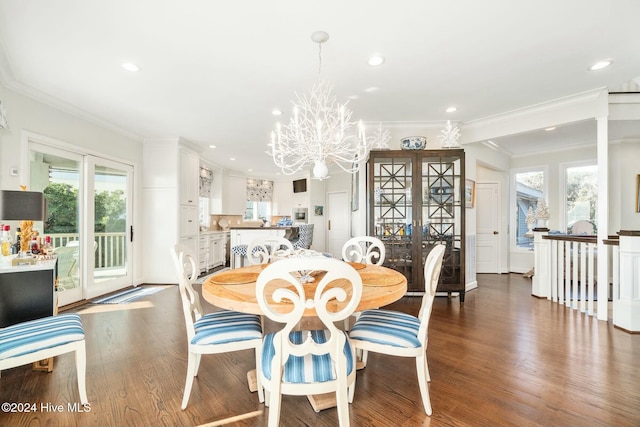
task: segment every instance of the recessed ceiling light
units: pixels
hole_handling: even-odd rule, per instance
[[[272,109],[272,115],[277,116],[278,116],[282,115],[282,111],[278,109],[274,109],[273,111]]]
[[[234,157],[230,157],[229,160],[234,161],[237,159]]]
[[[453,106],[449,107],[446,110],[447,113],[451,113],[457,111],[457,107]]]
[[[368,64],[371,66],[378,66],[384,63],[385,62],[385,58],[377,54],[372,56],[368,59]]]
[[[551,127],[545,128],[545,131],[551,131],[556,129],[556,127],[555,126]]]
[[[379,90],[379,88],[377,87],[369,87],[364,90],[364,91],[368,93],[371,93]]]
[[[349,98],[347,99],[354,100],[355,100],[359,98],[359,96],[357,95],[352,95],[347,97]]]
[[[140,67],[135,64],[131,63],[123,63],[122,66],[125,70],[132,72],[138,72],[140,69]]]
[[[589,70],[594,71],[602,69],[607,67],[611,65],[614,62],[611,60],[602,60],[604,61],[600,61],[592,65],[589,69]]]
[[[216,148],[216,145],[209,145],[209,148],[214,149]]]
[[[252,172],[254,170],[250,168],[246,170],[250,171],[248,172]]]

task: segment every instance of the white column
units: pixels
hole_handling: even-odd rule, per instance
[[[538,297],[542,297],[546,298],[550,296],[551,282],[551,266],[550,262],[551,258],[550,251],[550,241],[541,237],[548,235],[549,228],[536,228],[534,231],[534,275],[532,281],[532,295]]]
[[[620,231],[619,258],[619,263],[620,273],[619,278],[620,289],[618,298],[613,300],[613,321],[614,325],[627,331],[632,332],[640,332],[640,231]],[[599,293],[599,302],[605,296],[607,296]]]
[[[609,207],[608,186],[608,158],[608,116],[596,117],[597,123],[597,144],[598,186],[597,221],[598,226],[597,233],[597,252],[600,254],[607,254],[607,248],[604,242],[608,237],[608,224],[609,218],[608,211]],[[597,295],[599,296],[596,309],[597,313],[597,319],[607,321],[608,319],[608,302],[607,298],[609,285],[608,262],[608,256],[597,256]]]

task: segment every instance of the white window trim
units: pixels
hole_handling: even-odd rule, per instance
[[[566,201],[567,197],[567,175],[566,173],[568,168],[587,166],[598,166],[596,158],[585,160],[559,163],[559,177],[561,177],[560,183],[559,200],[560,211],[558,224],[560,230],[568,230],[568,225],[566,220],[567,216],[567,205]]]
[[[541,171],[543,174],[543,194],[545,195],[545,199],[548,203],[548,192],[549,170],[548,165],[541,165],[537,166],[533,166],[511,169],[510,172],[509,209],[509,243],[510,251],[517,253],[531,253],[530,249],[528,249],[517,246],[516,241],[516,218],[517,214],[516,209],[516,174],[530,172],[537,172]]]

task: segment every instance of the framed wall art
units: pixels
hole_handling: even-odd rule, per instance
[[[640,175],[639,173],[636,177],[636,198],[635,200],[636,212],[640,213]]]
[[[475,205],[475,181],[466,178],[465,183],[465,207],[469,208],[473,208]]]

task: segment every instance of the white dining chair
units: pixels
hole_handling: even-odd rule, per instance
[[[348,240],[342,247],[342,258],[344,261],[368,264],[383,265],[385,260],[386,250],[383,242],[378,238],[370,236],[357,236]],[[350,327],[351,317],[344,319],[344,328],[347,332]],[[352,315],[357,318],[361,313],[356,312]]]
[[[188,363],[186,380],[181,409],[186,409],[195,377],[198,373],[200,361],[202,354],[216,354],[248,349],[255,349],[256,365],[257,389],[260,402],[264,402],[264,393],[260,383],[260,361],[262,345],[263,329],[262,321],[260,316],[225,310],[204,314],[200,303],[199,294],[191,287],[198,275],[198,262],[188,246],[178,244],[171,248],[171,253],[178,275],[179,290],[185,319],[188,343]]]
[[[369,351],[395,356],[416,358],[417,374],[423,405],[427,416],[432,414],[428,385],[430,378],[426,355],[428,339],[427,331],[439,278],[446,245],[438,244],[432,248],[427,257],[424,268],[425,284],[425,292],[419,312],[417,317],[401,312],[383,309],[367,310],[363,311],[355,323],[349,334],[354,349],[362,351],[362,363],[366,366]],[[350,392],[350,400],[353,399],[354,388]]]
[[[362,290],[362,279],[353,267],[337,259],[325,257],[284,258],[271,264],[262,271],[257,280],[256,296],[262,312],[270,319],[284,325],[279,331],[265,335],[264,339],[261,378],[265,391],[265,402],[269,405],[268,426],[274,427],[279,424],[282,395],[314,395],[334,392],[336,397],[339,426],[349,426],[348,389],[355,381],[355,360],[347,335],[333,324],[342,320],[351,314],[360,301]],[[304,331],[293,329],[309,309],[313,309],[325,328],[320,330]],[[315,293],[312,298],[305,296],[305,285],[300,283],[300,276],[310,271],[327,273],[322,277],[316,275]]]
[[[258,264],[263,264],[271,262],[279,256],[284,256],[292,254],[295,251],[291,241],[283,237],[274,236],[270,236],[252,240],[247,249],[247,257],[249,264],[253,265]]]
[[[385,260],[386,250],[382,241],[376,237],[368,236],[357,236],[348,240],[342,247],[342,260],[347,261],[368,264],[382,265]]]

